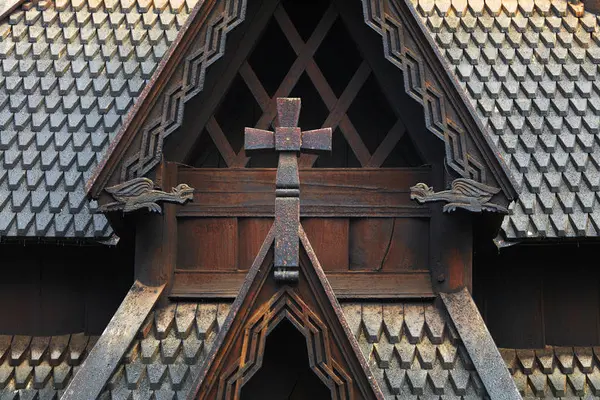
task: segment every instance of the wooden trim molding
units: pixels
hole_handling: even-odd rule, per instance
[[[242,388],[261,367],[267,336],[282,320],[287,319],[306,339],[309,363],[310,368],[330,390],[332,399],[383,400],[383,395],[346,321],[340,305],[335,297],[303,229],[299,227],[301,245],[298,281],[292,284],[282,284],[275,281],[273,263],[274,227],[268,234],[254,262],[211,350],[193,385],[194,389],[187,399],[198,399],[239,400]]]
[[[430,217],[429,207],[421,205],[411,200],[409,187],[423,181],[431,183],[431,172],[430,168],[410,169],[318,169],[300,169],[301,216],[306,217]],[[177,210],[177,217],[274,217],[275,194],[274,187],[276,169],[206,169],[180,168],[177,181],[186,183],[195,188],[194,201]]]
[[[428,271],[408,273],[354,272],[340,273],[325,273],[336,296],[341,299],[351,298],[358,299],[413,298],[434,298],[430,275]],[[248,272],[226,272],[175,270],[172,289],[168,296],[172,299],[228,298],[234,298],[239,292]]]
[[[123,356],[133,341],[138,331],[158,300],[165,286],[152,287],[144,285],[137,281],[133,285],[96,344],[64,392],[62,399],[69,400],[86,400],[98,398],[102,390],[119,364]]]

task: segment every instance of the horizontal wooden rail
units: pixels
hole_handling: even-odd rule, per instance
[[[416,169],[313,169],[300,170],[301,188],[301,215],[307,217],[430,217],[429,208],[421,205],[410,199],[410,187],[419,182],[429,182],[430,170],[426,168]],[[273,217],[275,196],[275,169],[204,169],[180,168],[178,175],[178,182],[187,184],[195,188],[194,201],[178,209],[177,217]]]
[[[375,299],[392,298],[430,298],[434,297],[429,271],[418,271],[409,273],[354,272],[326,273],[328,279],[335,293],[338,298],[371,298]],[[246,276],[246,272],[227,272],[176,270],[170,297],[180,299],[209,298],[235,298]]]

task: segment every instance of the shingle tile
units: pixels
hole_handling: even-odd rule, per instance
[[[35,192],[30,196],[31,200],[16,207],[30,207],[34,217],[23,214],[20,226],[30,226],[28,231],[21,231],[26,236],[30,236],[59,233],[87,237],[112,234],[104,216],[89,214],[90,206],[81,204],[84,182],[82,173],[87,175],[107,148],[108,138],[114,136],[121,123],[121,115],[125,115],[134,102],[131,96],[138,96],[155,68],[158,58],[166,51],[165,30],[177,32],[170,26],[163,26],[158,23],[163,12],[144,4],[144,0],[130,0],[124,9],[117,1],[78,0],[74,2],[60,0],[53,4],[40,3],[39,7],[26,6],[26,11],[17,10],[9,16],[11,25],[0,25],[0,54],[2,73],[0,88],[0,127],[0,146],[2,150],[16,152],[5,159],[4,164],[20,168],[22,177],[27,175],[27,188]],[[164,8],[163,22],[184,21],[191,10],[181,5],[176,10]],[[39,182],[46,181],[46,190],[56,190],[63,181],[68,189],[52,195],[52,200],[46,191],[39,191]],[[72,218],[60,211],[68,197],[70,210],[78,209],[82,217]],[[12,148],[17,133],[21,136],[28,133],[29,141]],[[10,178],[11,185],[16,190],[20,184],[17,174],[12,171]],[[105,61],[121,62],[121,67],[114,70]],[[14,218],[7,217],[5,227],[10,227]],[[153,52],[150,40],[159,47]],[[90,138],[86,132],[93,132],[89,151]],[[124,27],[126,22],[134,31]],[[144,8],[153,12],[141,13]],[[115,102],[115,98],[122,94],[122,98]],[[54,213],[62,213],[56,219]],[[140,23],[143,15],[145,23]]]

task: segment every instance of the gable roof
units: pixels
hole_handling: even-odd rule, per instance
[[[600,61],[600,30],[598,17],[584,10],[583,3],[563,0],[501,0],[490,2],[479,1],[409,0],[409,5],[461,86],[495,144],[497,152],[506,160],[520,190],[519,199],[510,206],[510,215],[503,220],[502,229],[508,239],[600,236],[600,208],[597,204],[600,187],[600,85],[598,81]]]
[[[146,1],[83,1],[59,0],[26,3],[11,12],[0,24],[0,236],[106,238],[113,232],[103,214],[94,214],[97,202],[86,199],[85,184],[121,126],[123,119],[140,94],[198,0]]]
[[[185,104],[203,90],[207,68],[224,53],[227,33],[242,22],[245,17],[246,0],[224,0],[207,3],[198,9],[180,35],[153,78],[154,83],[143,95],[138,104],[132,109],[125,125],[97,170],[88,183],[88,191],[92,198],[98,198],[109,183],[114,184],[148,174],[160,162],[165,139],[172,136],[182,124]],[[430,131],[444,141],[448,166],[458,175],[499,186],[506,198],[512,198],[514,191],[511,179],[497,154],[493,152],[472,115],[463,110],[465,102],[460,97],[460,93],[447,82],[451,76],[442,69],[442,73],[432,67],[431,59],[435,59],[436,69],[439,63],[431,47],[421,45],[405,49],[410,54],[405,61],[395,63],[405,74],[406,92],[422,104],[425,110],[424,116]],[[365,17],[358,6],[360,16],[357,20],[353,12],[339,11],[343,19],[350,18],[355,29],[366,28],[364,22],[372,26],[382,16],[373,14],[378,8],[364,8]],[[274,0],[263,3],[252,22],[252,27],[258,27],[269,18],[280,2]],[[253,43],[248,37],[256,38],[261,30],[252,28],[238,48],[245,49],[251,47]],[[384,37],[384,55],[389,58],[389,52],[401,50],[391,49]],[[408,30],[404,31],[401,24],[395,35],[409,35]],[[402,15],[414,24],[412,15]],[[187,162],[183,158],[170,161]],[[213,42],[207,41],[214,36],[218,38]],[[331,7],[338,7],[340,2],[335,2]],[[383,61],[382,53],[376,53]]]
[[[377,382],[386,398],[416,399],[420,395],[440,395],[483,399],[489,396],[454,326],[445,313],[436,307],[432,301],[398,301],[383,303],[363,302],[342,304],[344,315]],[[151,398],[152,394],[159,398],[176,395],[178,399],[185,399],[191,396],[193,379],[199,373],[221,330],[231,306],[230,302],[203,303],[182,303],[156,308],[150,315],[101,394],[100,399],[132,398]]]
[[[86,200],[84,188],[133,105],[192,10],[196,0],[163,2],[84,2],[66,1],[25,3],[0,22],[0,125],[2,158],[0,164],[0,236],[107,238],[112,232],[104,215],[95,214],[96,202]],[[442,0],[412,0],[405,2],[462,89],[499,156],[505,160],[521,194],[501,226],[507,239],[599,236],[600,232],[600,210],[597,206],[600,183],[599,133],[600,115],[600,87],[597,81],[600,49],[598,17],[583,10],[582,3],[542,0],[501,0],[485,6],[482,1],[447,2]]]

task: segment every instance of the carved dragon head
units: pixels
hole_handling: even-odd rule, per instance
[[[410,188],[411,192],[410,196],[412,200],[416,200],[420,202],[421,202],[425,201],[427,197],[432,196],[434,193],[433,187],[429,187],[429,186],[423,183],[417,183],[417,184],[411,187]]]
[[[178,195],[177,196],[181,199],[185,201],[190,201],[193,199],[194,189],[188,185],[183,183],[181,183],[172,189],[172,194]]]

